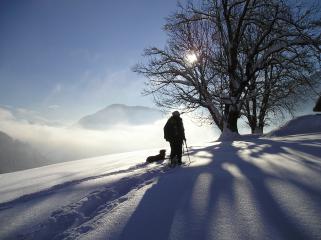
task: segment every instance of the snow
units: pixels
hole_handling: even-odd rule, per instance
[[[304,134],[308,133],[321,132],[321,114],[316,114],[312,115],[309,115],[301,116],[287,122],[285,125],[280,128],[269,133],[269,136],[283,136],[297,134]]]
[[[238,140],[242,137],[237,132],[233,132],[225,126],[224,127],[224,128],[219,138],[218,137],[218,141],[231,141]]]
[[[162,239],[321,239],[321,132],[308,127],[310,122],[318,121],[319,116],[307,116],[299,119],[300,125],[289,122],[282,134],[268,137],[254,138],[248,137],[234,141],[214,142],[190,147],[189,151],[191,164],[185,154],[184,159],[187,164],[181,167],[169,168],[166,161],[158,163],[144,164],[146,156],[158,154],[158,149],[109,155],[53,165],[0,175],[0,239]],[[295,130],[301,134],[295,135]],[[308,129],[305,133],[304,126]]]

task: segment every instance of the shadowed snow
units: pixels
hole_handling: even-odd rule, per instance
[[[321,134],[315,133],[269,138],[247,138],[232,142],[221,142],[192,146],[189,150],[191,161],[190,165],[186,155],[182,158],[187,164],[181,167],[169,168],[166,161],[150,164],[144,163],[146,157],[155,151],[143,151],[112,155],[76,161],[13,173],[0,175],[0,239],[153,239],[157,240],[170,239],[297,239],[321,239]]]

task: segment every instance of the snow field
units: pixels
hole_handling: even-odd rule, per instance
[[[147,156],[157,154],[157,150],[153,150],[111,155],[60,164],[13,173],[0,175],[0,239],[7,239],[160,239],[274,239],[321,239],[321,133],[315,133],[256,138],[246,137],[234,142],[214,142],[189,148],[192,163],[182,167],[169,168],[165,162],[149,164],[144,163]],[[182,160],[188,161],[186,154]]]

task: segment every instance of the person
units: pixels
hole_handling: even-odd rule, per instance
[[[170,143],[171,151],[170,156],[171,164],[174,165],[175,163],[175,157],[177,160],[177,164],[181,165],[182,163],[182,149],[183,141],[186,141],[185,134],[185,132],[182,119],[179,112],[178,111],[174,111],[171,116],[168,120],[164,127],[164,139]]]

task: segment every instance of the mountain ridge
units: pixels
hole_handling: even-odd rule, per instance
[[[138,125],[151,124],[163,118],[163,113],[156,109],[144,106],[130,106],[123,104],[111,104],[100,110],[92,114],[87,115],[81,118],[75,125],[90,129],[107,129],[112,127],[116,125]]]
[[[7,133],[0,131],[0,174],[10,172],[28,169],[29,168],[39,167],[47,164],[47,159],[27,143],[15,139],[8,135]]]

